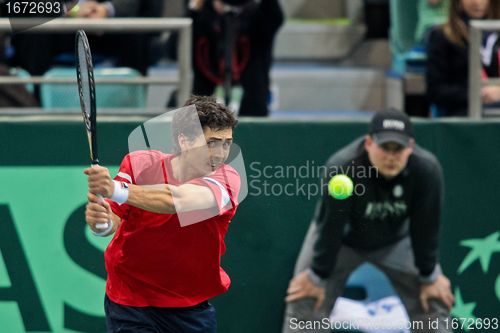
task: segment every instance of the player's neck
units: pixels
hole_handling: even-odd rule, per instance
[[[192,166],[183,159],[182,155],[178,155],[172,159],[171,162],[173,177],[180,182],[183,183],[185,182],[201,176],[194,170],[193,170]]]

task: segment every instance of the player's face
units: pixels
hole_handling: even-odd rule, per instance
[[[484,18],[487,14],[490,6],[490,0],[461,0],[460,4],[463,10],[470,18],[475,19],[480,19]]]
[[[214,170],[218,168],[221,164],[225,162],[229,154],[231,145],[233,141],[233,132],[231,128],[223,129],[216,131],[209,128],[205,128],[204,131],[205,140],[208,148],[209,162],[211,169]]]
[[[376,167],[379,173],[386,178],[390,179],[398,175],[406,166],[409,157],[413,151],[413,146],[414,144],[413,139],[408,147],[402,146],[394,142],[389,142],[382,145],[377,145],[369,135],[365,139],[365,147],[372,165]]]
[[[195,176],[199,176],[208,174],[220,167],[228,157],[231,145],[233,140],[231,128],[219,130],[216,131],[209,128],[204,128],[203,135],[191,140],[180,140],[184,164],[187,167],[191,170],[191,174]]]

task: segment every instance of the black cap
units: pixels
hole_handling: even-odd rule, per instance
[[[409,117],[404,113],[394,109],[377,112],[373,117],[370,124],[369,133],[377,144],[379,145],[390,142],[394,142],[403,146],[408,146],[411,138],[413,138],[413,129]]]

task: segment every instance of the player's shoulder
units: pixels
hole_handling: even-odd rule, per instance
[[[235,182],[239,183],[241,182],[240,177],[240,175],[236,169],[230,165],[226,164],[224,164],[220,167],[210,175],[208,175],[203,178],[218,178],[223,177],[225,181],[231,182]]]
[[[239,174],[237,170],[235,168],[228,164],[224,164],[222,168],[221,168],[224,172],[228,172],[232,174],[240,176],[239,175]]]
[[[137,173],[142,170],[145,170],[151,167],[156,165],[160,162],[167,159],[173,155],[163,153],[163,152],[156,150],[139,150],[128,153],[123,159],[121,166],[126,168],[128,165],[128,168],[134,169],[135,173]]]
[[[151,159],[155,160],[162,159],[170,155],[157,150],[139,150],[128,153],[126,156],[129,156],[130,158],[145,159]]]
[[[338,167],[350,165],[355,161],[359,159],[362,155],[366,153],[364,149],[364,137],[360,137],[353,141],[349,144],[340,149],[330,156],[326,164],[328,168],[334,167]]]
[[[209,183],[217,185],[220,189],[230,189],[230,196],[236,198],[238,197],[240,192],[241,186],[241,179],[240,175],[235,168],[229,165],[225,164],[210,174],[202,177],[205,183]]]
[[[127,154],[124,158],[124,160],[128,160],[136,164],[149,165],[159,161],[164,160],[172,155],[166,154],[160,151],[156,150],[137,150],[139,151],[134,151]]]

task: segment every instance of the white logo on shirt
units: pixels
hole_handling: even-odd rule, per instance
[[[402,196],[403,194],[403,187],[399,184],[394,187],[393,192],[394,197],[398,198]]]
[[[405,202],[401,200],[392,202],[388,201],[380,202],[369,202],[366,207],[364,217],[371,220],[380,220],[382,221],[388,218],[395,218],[403,216],[407,214],[407,206]]]

